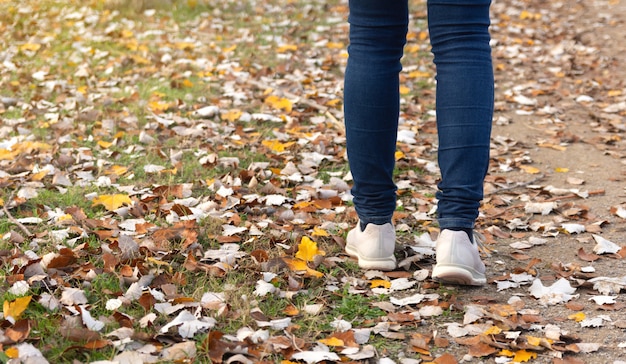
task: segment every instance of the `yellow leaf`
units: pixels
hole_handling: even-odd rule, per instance
[[[557,145],[549,143],[538,143],[538,146],[542,147],[549,148],[560,151],[566,151],[567,149],[565,146]]]
[[[610,97],[614,97],[623,95],[622,94],[622,90],[609,90],[607,94]]]
[[[235,44],[227,48],[222,49],[222,52],[225,53],[231,52],[234,51],[237,47],[237,45]]]
[[[278,47],[276,51],[279,53],[284,53],[290,51],[297,51],[298,48],[297,45],[290,44],[286,44]]]
[[[3,306],[3,312],[4,318],[14,323],[18,319],[28,306],[31,300],[32,296],[23,296],[25,297],[20,297],[11,302],[5,300]]]
[[[41,171],[32,175],[31,178],[32,181],[39,181],[43,179],[48,173],[48,171],[46,170],[42,171]]]
[[[532,166],[525,165],[521,165],[520,168],[521,169],[527,173],[532,174],[536,174],[540,173],[540,169],[537,168]]]
[[[306,276],[318,278],[322,278],[324,275],[320,272],[309,268],[306,261],[299,259],[283,258],[283,260],[293,272],[304,272]]]
[[[408,78],[428,78],[431,76],[430,73],[421,71],[413,71],[408,74]]]
[[[157,101],[151,101],[153,102],[149,102],[148,104],[151,109],[156,112],[160,112],[165,111],[169,109],[171,105],[168,103]]]
[[[399,91],[401,95],[406,95],[410,93],[411,89],[409,87],[405,86],[400,86]]]
[[[506,349],[504,349],[497,355],[502,356],[512,357],[516,354],[511,351]]]
[[[328,346],[344,346],[344,341],[336,337],[329,337],[329,338],[318,340],[318,342]]]
[[[221,114],[220,116],[222,120],[232,122],[239,120],[242,115],[242,111],[238,109],[233,109],[228,111]]]
[[[131,30],[125,29],[121,31],[121,34],[122,38],[129,38],[133,37],[134,33]]]
[[[295,316],[299,315],[300,311],[298,308],[293,305],[288,305],[282,312],[289,316]]]
[[[7,149],[0,149],[0,160],[10,160],[14,159],[17,154]]]
[[[41,47],[41,44],[33,43],[24,43],[20,48],[21,51],[29,51],[34,52],[38,51]]]
[[[73,218],[71,214],[65,214],[60,216],[55,220],[60,223],[65,222],[72,222],[73,220]]]
[[[328,42],[326,45],[327,48],[332,49],[341,49],[345,48],[345,47],[344,43],[340,42]]]
[[[405,157],[405,153],[404,153],[401,151],[396,151],[395,154],[395,160],[397,161]]]
[[[293,209],[301,209],[309,207],[315,204],[311,201],[302,201],[297,203],[296,202],[293,206]],[[280,173],[280,170],[277,172]],[[312,234],[315,235],[315,232]]]
[[[515,353],[513,360],[513,361],[518,363],[530,361],[528,360],[532,359],[536,359],[537,357],[537,353],[529,351],[524,350],[520,350]]]
[[[101,148],[106,149],[107,149],[113,145],[113,143],[112,142],[102,141],[104,140],[99,140],[97,143]]]
[[[294,142],[291,142],[283,143],[277,140],[263,140],[261,144],[267,147],[274,152],[279,153],[284,152],[286,149],[294,144]]]
[[[175,47],[180,50],[192,50],[195,48],[195,44],[194,43],[186,42],[179,42],[175,44]]]
[[[93,206],[99,205],[103,205],[108,211],[112,211],[117,209],[126,204],[130,205],[132,202],[129,196],[124,194],[115,194],[113,195],[101,195],[97,197],[93,200]]]
[[[4,206],[4,202],[3,198],[0,197],[0,207],[3,207]]]
[[[375,279],[370,281],[370,287],[373,288],[377,288],[381,287],[386,288],[390,288],[391,284],[389,281],[381,279]]]
[[[152,62],[146,58],[142,57],[138,55],[131,55],[132,60],[137,64],[144,65],[148,65]]]
[[[279,97],[274,95],[270,95],[265,99],[265,103],[277,109],[283,110],[288,113],[292,111],[292,102],[288,99]]]
[[[586,314],[583,312],[577,312],[577,313],[569,315],[568,318],[569,319],[577,321],[575,322],[580,322],[584,320],[586,318]]]
[[[16,347],[13,347],[9,348],[4,352],[9,358],[14,359],[19,358],[19,349]]]
[[[526,337],[528,344],[535,346],[539,346],[541,342],[541,338],[532,336],[526,335]]]
[[[555,172],[560,173],[565,173],[569,172],[569,168],[565,168],[557,167],[559,168],[555,168]]]
[[[188,79],[184,79],[182,83],[183,87],[190,88],[194,86],[193,82]]]
[[[316,255],[325,255],[324,251],[318,249],[317,243],[313,241],[308,237],[304,236],[301,240],[300,245],[299,243],[297,254],[296,252],[295,257],[301,259],[305,261],[312,261]]]
[[[127,173],[128,169],[127,167],[118,165],[114,165],[112,166],[106,170],[105,174],[110,175],[114,175],[121,176]]]
[[[483,334],[486,335],[496,335],[502,332],[502,331],[503,330],[496,326],[491,326],[491,327],[484,331]]]
[[[326,102],[325,105],[331,107],[336,107],[339,103],[340,105],[341,100],[339,99],[333,99]]]
[[[312,234],[314,236],[330,236],[330,234],[325,230],[318,227],[314,227]]]

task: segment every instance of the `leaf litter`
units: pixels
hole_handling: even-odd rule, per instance
[[[492,277],[484,291],[441,286],[427,278],[434,260],[436,167],[433,71],[428,49],[424,2],[412,2],[412,22],[401,76],[403,101],[397,155],[399,206],[394,218],[398,232],[400,268],[393,272],[360,272],[341,249],[345,232],[357,221],[350,197],[341,118],[341,79],[346,57],[347,5],[342,2],[248,2],[244,24],[237,21],[244,5],[198,0],[174,5],[179,18],[143,2],[133,11],[91,3],[87,6],[54,2],[1,2],[0,28],[6,35],[1,43],[0,175],[3,233],[0,254],[5,278],[0,346],[3,357],[24,362],[59,362],[71,352],[75,361],[90,361],[82,354],[110,348],[110,356],[97,362],[204,361],[219,362],[307,362],[357,361],[450,363],[482,358],[498,362],[619,362],[623,338],[595,338],[599,329],[624,327],[619,318],[624,276],[606,266],[622,262],[624,249],[609,228],[625,216],[622,204],[614,200],[605,212],[586,205],[612,191],[589,184],[593,177],[576,174],[576,166],[535,163],[542,153],[569,153],[583,143],[614,159],[622,158],[626,90],[618,78],[602,70],[614,70],[616,61],[599,52],[600,40],[587,36],[596,29],[625,24],[616,1],[597,2],[606,12],[577,26],[581,4],[503,1],[493,4],[494,61],[498,86],[491,166],[485,187],[486,197],[478,224],[493,255],[485,258]],[[63,353],[51,353],[33,330],[36,310],[47,312],[65,343]],[[568,258],[537,253],[565,242],[577,247]],[[522,123],[533,138],[497,134]],[[581,117],[590,133],[573,133]],[[102,289],[103,276],[115,283]],[[272,302],[289,303],[278,311]]]

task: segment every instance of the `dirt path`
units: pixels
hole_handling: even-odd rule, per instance
[[[489,259],[491,278],[495,279],[516,267],[523,269],[534,257],[542,260],[532,267],[545,285],[549,285],[561,276],[572,278],[581,266],[593,266],[597,277],[626,277],[626,260],[603,257],[592,262],[582,260],[578,253],[580,249],[590,253],[596,243],[592,234],[597,234],[621,246],[626,245],[624,220],[610,209],[626,202],[624,167],[626,152],[623,136],[626,112],[618,107],[624,103],[626,92],[626,1],[571,1],[549,2],[529,0],[524,1],[496,1],[493,6],[497,94],[496,117],[499,121],[493,131],[494,140],[502,141],[496,149],[491,177],[496,193],[487,199],[487,206],[502,197],[516,199],[523,204],[525,196],[532,196],[533,201],[553,201],[558,204],[554,211],[546,216],[528,214],[522,218],[531,226],[542,226],[536,232],[532,228],[518,229],[506,238],[495,239],[497,252]],[[486,292],[467,291],[468,296],[486,294],[503,304],[514,294],[521,297],[527,309],[540,314],[547,323],[552,323],[584,342],[601,344],[602,348],[596,352],[579,354],[563,362],[606,363],[626,361],[626,353],[621,344],[626,342],[623,326],[623,310],[612,310],[626,303],[624,296],[616,295],[617,306],[602,308],[588,298],[600,294],[590,287],[579,287],[576,293],[581,295],[574,301],[579,307],[560,305],[544,307],[528,295],[528,286],[500,291],[492,283]],[[584,312],[588,318],[604,315],[611,319],[599,327],[583,327],[568,316],[580,311]],[[547,186],[591,192],[588,198],[555,196],[548,193],[542,196]],[[522,250],[510,247],[511,243],[528,240],[531,236],[548,239],[546,244]],[[532,181],[532,185],[519,189],[503,189],[496,179],[501,177],[507,180],[522,183]],[[587,226],[587,232],[567,233],[561,226],[561,222],[576,223]],[[506,172],[506,165],[524,165],[528,173]],[[538,358],[536,362],[554,362],[551,353]],[[498,217],[490,216],[488,209],[486,221],[493,221]]]

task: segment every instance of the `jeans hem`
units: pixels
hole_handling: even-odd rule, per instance
[[[467,219],[457,218],[443,218],[438,220],[439,226],[441,230],[451,228],[469,228],[473,229],[476,221]]]

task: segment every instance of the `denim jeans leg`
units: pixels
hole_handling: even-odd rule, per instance
[[[494,103],[494,80],[491,56],[489,28],[489,0],[428,0],[428,23],[431,42],[437,73],[436,108],[439,143],[438,159],[442,177],[436,196],[438,200],[438,220],[441,228],[459,227],[472,228],[478,215],[478,211],[483,195],[483,181],[488,169],[490,137]]]
[[[390,221],[396,206],[396,187],[393,180],[394,158],[397,137],[399,108],[399,75],[408,25],[408,0],[383,1],[379,0],[349,0],[350,44],[348,48],[349,57],[345,74],[344,95],[344,107],[348,158],[353,178],[352,192],[357,213],[362,222],[369,223],[382,224]]]

